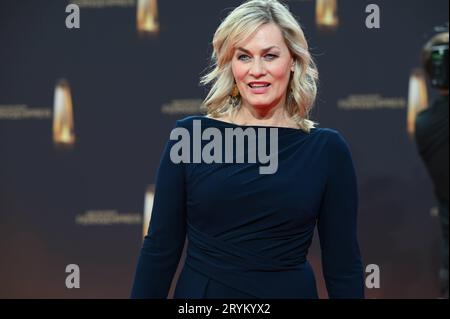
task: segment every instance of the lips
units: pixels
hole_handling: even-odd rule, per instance
[[[249,89],[252,94],[264,94],[268,92],[270,88],[271,84],[272,83],[266,82],[250,82],[249,84],[248,82]]]
[[[270,83],[268,82],[252,82],[248,83],[248,86],[252,88],[261,88],[270,86]]]

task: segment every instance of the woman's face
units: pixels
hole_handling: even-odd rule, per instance
[[[294,70],[293,63],[294,61],[287,46],[284,41],[281,31],[277,25],[270,23],[262,26],[248,39],[240,46],[236,48],[232,60],[232,71],[242,99],[242,104],[260,109],[269,109],[277,106],[285,102],[284,100],[289,82],[290,76],[290,72]]]

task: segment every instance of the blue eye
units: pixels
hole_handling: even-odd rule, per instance
[[[241,55],[237,58],[240,60],[242,60],[242,57],[249,57],[246,55]]]
[[[269,60],[273,60],[273,59],[277,58],[277,55],[269,54],[267,54],[266,57],[270,57]],[[246,55],[240,55],[238,58],[238,60],[242,60],[243,57],[249,57]]]
[[[265,56],[271,56],[272,58],[270,59],[274,59],[278,56],[272,54],[268,54]]]

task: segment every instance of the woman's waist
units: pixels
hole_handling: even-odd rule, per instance
[[[238,267],[227,264],[223,265],[219,264],[213,264],[207,261],[200,259],[188,254],[185,261],[185,267],[189,267],[202,274],[223,284],[242,291],[259,298],[317,298],[317,292],[314,273],[312,268],[307,260],[290,269],[273,269],[271,270],[251,269],[251,267]]]
[[[190,225],[188,233],[188,237],[187,256],[194,261],[210,265],[215,268],[222,268],[226,270],[271,271],[279,271],[286,270],[303,269],[306,262],[306,256],[309,246],[310,241],[306,238],[285,240],[278,242],[274,240],[261,240],[255,241],[250,245],[248,240],[244,242],[237,243],[215,237],[201,231]]]

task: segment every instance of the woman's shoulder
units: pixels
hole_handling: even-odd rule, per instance
[[[328,144],[335,145],[339,145],[343,146],[347,145],[347,142],[343,135],[339,130],[327,127],[316,126],[310,129],[309,135],[315,135],[321,139],[326,140]],[[222,123],[226,124],[230,122],[228,118],[224,117],[217,118],[213,118],[206,115],[196,114],[194,115],[190,115],[176,120],[175,127],[181,127],[185,128],[189,130],[193,128],[193,124],[195,120],[197,120],[203,123],[203,121],[208,121],[208,125],[212,125],[213,126]]]
[[[323,139],[326,143],[327,148],[329,156],[333,157],[335,156],[339,156],[339,154],[346,154],[346,156],[351,155],[350,144],[344,136],[339,130],[330,128],[320,128],[320,134],[324,137]]]
[[[327,127],[315,127],[314,130],[317,130],[315,131],[328,139],[334,140],[337,139],[342,138],[342,134],[336,129],[331,128]]]
[[[188,129],[192,128],[192,126],[194,122],[194,120],[202,120],[206,118],[206,116],[202,115],[190,115],[176,120],[174,126],[177,127],[182,127]]]

